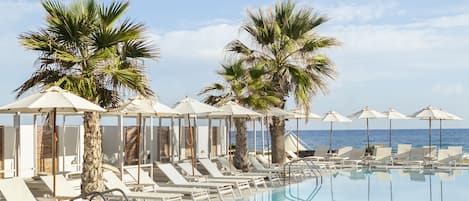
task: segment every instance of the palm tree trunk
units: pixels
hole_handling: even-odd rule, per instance
[[[247,172],[249,169],[248,148],[247,130],[247,126],[246,124],[247,118],[234,118],[235,125],[236,129],[236,147],[234,155],[234,166],[238,169],[242,170],[243,172]]]
[[[272,155],[272,162],[275,163],[284,164],[285,160],[285,144],[284,140],[285,126],[285,120],[277,117],[272,117],[272,121],[269,127],[271,135],[272,143],[272,149],[271,147]]]
[[[100,118],[98,113],[94,112],[84,112],[84,149],[83,164],[81,180],[82,181],[81,185],[82,194],[91,192],[96,191],[102,191],[104,190],[102,170],[102,134],[100,129],[99,120]]]

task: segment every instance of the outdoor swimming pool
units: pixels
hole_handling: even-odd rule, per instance
[[[308,200],[315,201],[416,201],[465,201],[469,199],[469,177],[468,170],[437,171],[407,170],[399,170],[389,170],[371,171],[365,170],[342,170],[323,177],[323,184],[316,186],[316,179],[308,179],[301,182],[257,193],[253,196],[240,200],[259,201],[271,201],[294,200],[304,201]]]

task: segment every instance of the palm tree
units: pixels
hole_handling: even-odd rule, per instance
[[[215,83],[203,89],[200,94],[215,93],[206,97],[205,102],[214,105],[222,105],[229,101],[232,101],[244,106],[259,109],[266,109],[270,105],[278,102],[278,99],[270,93],[273,91],[270,85],[265,80],[265,74],[267,73],[264,67],[260,66],[254,66],[247,69],[242,61],[235,61],[221,66],[223,69],[217,72],[223,78],[225,83]],[[233,117],[236,129],[236,147],[234,157],[234,163],[235,167],[244,171],[248,171],[249,166],[248,153],[247,127],[246,123],[249,118],[243,117]]]
[[[124,93],[134,93],[149,97],[153,94],[146,77],[143,66],[138,62],[143,58],[158,58],[157,50],[153,48],[142,35],[145,26],[127,19],[119,21],[129,6],[129,2],[114,2],[108,5],[100,5],[92,0],[78,1],[67,6],[58,1],[47,1],[40,2],[46,12],[46,26],[38,31],[24,33],[19,36],[20,43],[28,49],[39,52],[38,67],[29,79],[16,89],[18,97],[32,88],[42,88],[52,85],[57,85],[103,107],[115,106],[123,97]],[[98,113],[92,112],[84,112],[84,150],[82,176],[82,193],[104,190],[102,174],[102,153],[101,146],[102,136],[99,123],[100,117]]]
[[[242,26],[242,30],[247,33],[250,39],[249,44],[255,44],[251,47],[240,40],[235,40],[230,43],[227,48],[232,54],[249,63],[265,66],[268,69],[267,78],[272,84],[276,95],[281,101],[273,106],[284,109],[286,101],[290,95],[293,95],[296,104],[302,107],[305,111],[309,113],[311,102],[311,98],[319,92],[327,92],[328,86],[328,81],[335,79],[336,71],[331,61],[324,55],[318,51],[339,44],[334,38],[319,36],[315,29],[327,21],[325,17],[314,13],[312,8],[297,8],[295,3],[289,0],[276,4],[273,9],[259,9],[257,12],[253,11],[248,11],[248,21]],[[283,135],[285,131],[285,120],[274,117],[270,123],[270,129],[272,137],[272,156],[273,162],[283,163],[285,158],[284,155],[284,146]]]

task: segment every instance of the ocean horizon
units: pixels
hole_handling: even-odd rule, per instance
[[[392,129],[392,147],[395,152],[397,148],[397,144],[411,144],[415,147],[427,146],[429,143],[429,129]],[[365,146],[367,142],[366,135],[366,129],[341,129],[337,130],[333,130],[333,149],[337,149],[346,146],[352,146],[355,148],[361,148]],[[442,131],[442,141],[441,145],[443,149],[449,146],[463,146],[464,152],[469,152],[469,128],[444,128]],[[302,142],[307,145],[309,149],[313,149],[318,145],[329,145],[329,136],[330,130],[299,130],[299,136]],[[389,129],[370,129],[370,144],[383,144],[388,146],[389,142]],[[432,145],[440,146],[440,128],[433,128],[431,137]],[[261,131],[257,130],[256,140],[257,148],[256,150],[260,151],[262,146],[261,141]],[[250,150],[252,151],[254,146],[253,139],[253,133],[251,129],[248,133],[248,142]],[[270,137],[266,131],[265,134],[265,148],[270,147]],[[234,132],[232,132],[231,140],[233,144],[235,140]],[[290,131],[296,134],[296,130],[287,130],[288,133]]]

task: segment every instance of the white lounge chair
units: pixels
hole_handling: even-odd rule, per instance
[[[164,173],[175,186],[188,187],[208,188],[214,190],[218,193],[220,200],[224,200],[224,195],[228,195],[230,194],[234,197],[236,196],[234,192],[232,186],[234,185],[231,183],[211,183],[189,182],[185,179],[183,175],[180,174],[172,164],[157,164],[158,168]]]
[[[363,149],[352,149],[349,154],[348,158],[343,160],[342,163],[342,167],[350,166],[351,165],[356,168],[363,162],[363,157],[365,150]]]
[[[23,179],[22,178],[14,177],[16,178],[2,179],[0,181],[0,191],[2,194],[4,199],[8,201],[35,201],[36,199],[28,188]]]
[[[403,165],[407,168],[420,168],[423,166],[424,162],[424,148],[412,148],[410,152],[409,158],[408,160],[396,161],[393,163]]]
[[[193,201],[200,200],[210,200],[210,196],[208,191],[207,189],[199,188],[195,188],[173,187],[164,187],[158,186],[150,176],[145,171],[141,170],[140,173],[140,183],[144,186],[142,190],[144,191],[142,192],[149,192],[172,193],[181,193],[186,195],[190,195],[190,196]],[[127,167],[123,169],[131,176],[134,181],[138,181],[138,168],[136,167]]]
[[[250,186],[249,179],[235,178],[224,178],[210,177],[206,175],[201,174],[198,170],[194,168],[194,174],[192,177],[192,164],[188,163],[178,163],[177,165],[179,166],[186,177],[191,178],[197,179],[199,182],[203,182],[224,183],[232,183],[236,188],[241,196],[243,195],[241,190],[248,190],[251,194],[252,192]]]
[[[267,188],[265,181],[263,176],[249,176],[245,175],[231,176],[227,176],[223,175],[214,163],[208,159],[198,159],[201,164],[208,172],[212,177],[222,179],[246,179],[250,180],[251,184],[257,189],[259,185],[261,185],[265,187],[263,188]]]
[[[310,156],[306,157],[305,158],[317,160],[317,161],[321,160],[325,160],[327,158],[327,154],[329,150],[329,148],[327,146],[319,145],[317,147],[316,145],[314,152],[314,156]]]
[[[226,157],[219,157],[217,159],[219,163],[220,162],[222,169],[223,170],[228,170],[225,172],[228,172],[230,176],[231,175],[240,176],[238,175],[255,176],[261,176],[265,178],[270,182],[272,186],[274,186],[274,182],[278,182],[279,186],[280,185],[283,183],[280,181],[280,177],[278,174],[274,173],[251,172],[243,172],[237,169],[230,163],[229,162]]]
[[[454,166],[465,166],[469,165],[469,163],[464,162],[463,157],[463,147],[461,146],[448,146],[449,156],[454,162]]]
[[[80,195],[79,191],[74,189],[72,185],[60,174],[61,175],[56,175],[56,197],[59,198],[65,199],[66,198],[71,198],[76,197]],[[41,176],[40,178],[45,185],[46,183],[46,185],[51,192],[53,191],[53,176],[51,175],[49,176]]]
[[[174,201],[178,200],[181,201],[182,199],[182,194],[159,193],[151,192],[137,192],[131,191],[113,172],[105,171],[107,172],[103,172],[104,184],[108,189],[119,189],[123,191],[126,195],[128,198],[135,199],[153,200]],[[121,195],[113,192],[113,196],[120,197],[121,197]]]
[[[412,148],[412,144],[398,144],[397,148],[397,152],[393,157],[393,162],[406,161],[408,161],[410,157],[410,153]]]
[[[373,159],[373,160],[368,161],[370,162],[370,165],[383,165],[387,168],[388,163],[389,164],[392,164],[391,152],[391,148],[389,147],[380,147],[376,149],[376,154]]]

